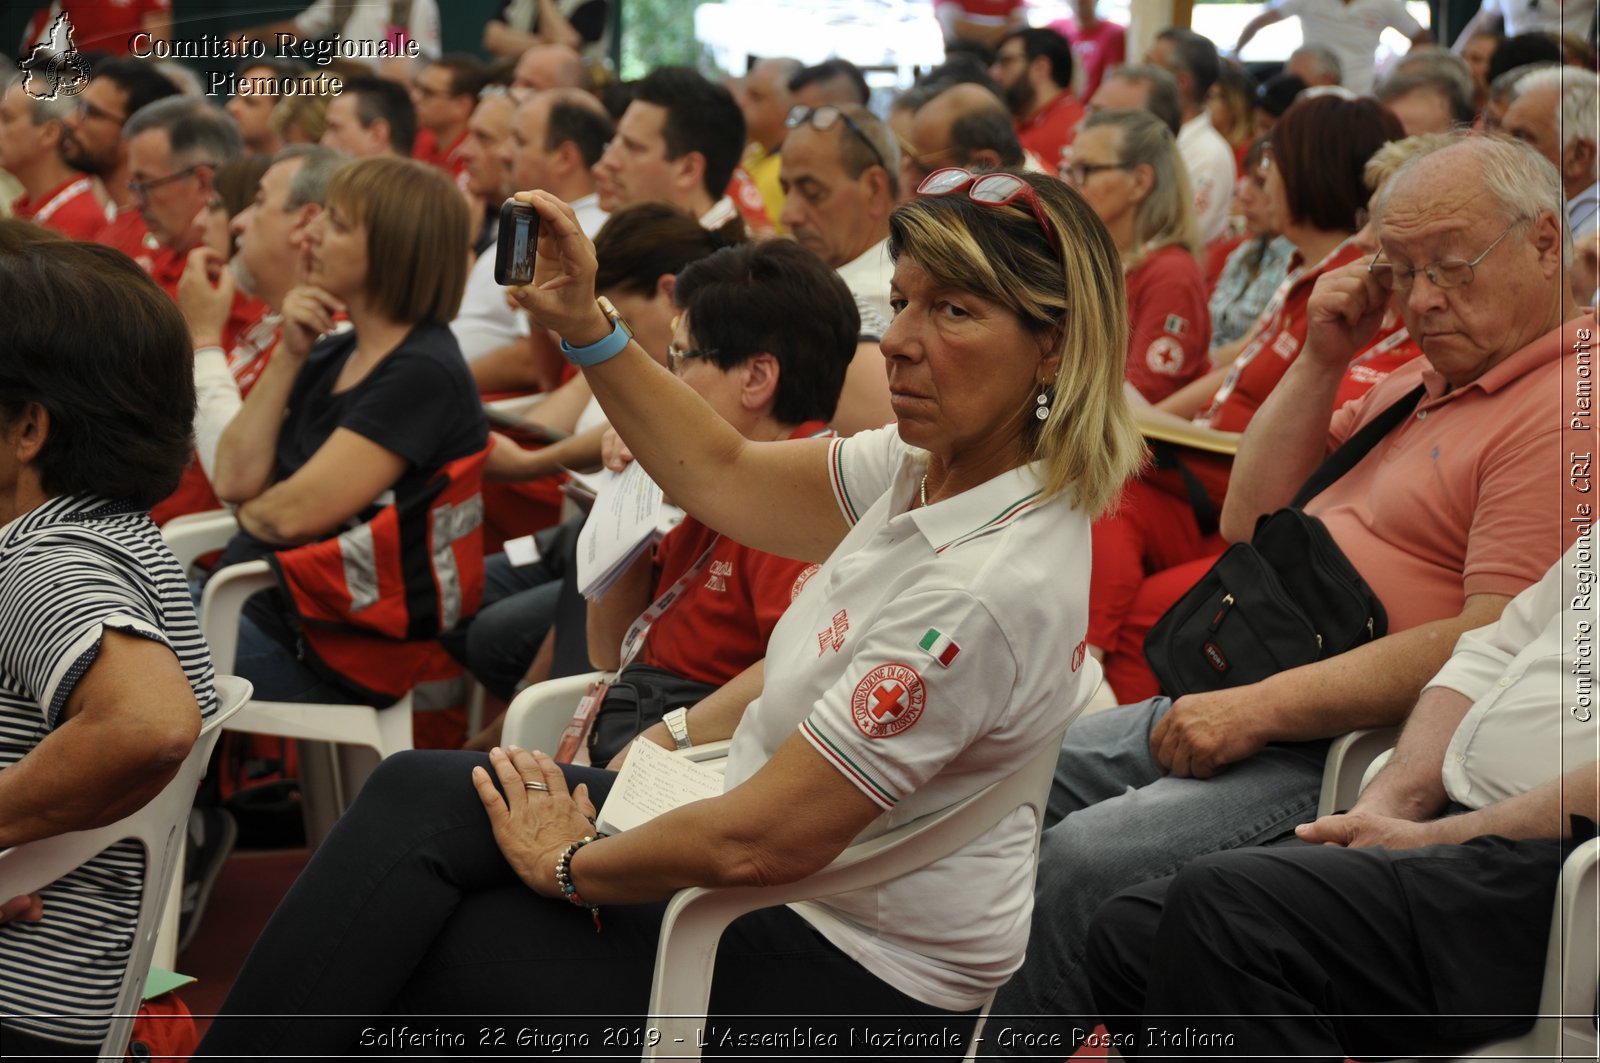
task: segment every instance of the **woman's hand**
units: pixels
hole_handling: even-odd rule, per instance
[[[594,284],[598,265],[593,245],[580,226],[570,205],[544,191],[519,192],[514,198],[537,209],[540,223],[533,283],[509,290],[516,303],[529,312],[534,322],[560,336],[573,346],[584,346],[600,341],[613,330],[610,322],[597,307]]]
[[[192,343],[195,347],[220,346],[223,332],[235,295],[235,281],[226,259],[214,249],[203,246],[193,249],[188,255],[185,267],[177,285],[177,302],[188,326]]]
[[[601,440],[601,456],[604,467],[614,472],[620,472],[635,459],[630,450],[613,428],[608,427],[603,434]]]
[[[344,311],[344,304],[325,290],[312,285],[301,285],[291,290],[285,298],[282,309],[283,321],[281,332],[282,341],[280,349],[296,359],[303,359],[320,336],[334,329],[334,314]]]
[[[594,833],[593,818],[595,811],[584,784],[569,796],[564,775],[553,760],[541,752],[529,752],[513,746],[490,750],[491,766],[501,786],[497,789],[487,770],[475,766],[472,779],[488,814],[496,842],[513,869],[528,886],[544,896],[559,898],[563,895],[554,875],[557,856],[571,843]],[[541,783],[547,790],[529,789],[528,783]]]

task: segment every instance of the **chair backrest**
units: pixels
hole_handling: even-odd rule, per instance
[[[529,686],[511,700],[504,717],[501,739],[501,745],[516,745],[526,749],[542,751],[554,756],[562,736],[589,684],[607,677],[608,673],[596,671],[549,680]]]
[[[175,777],[143,809],[104,827],[53,836],[0,852],[0,893],[9,898],[35,892],[63,877],[112,845],[125,839],[136,839],[145,849],[146,861],[139,915],[127,970],[123,976],[109,1032],[101,1052],[121,1059],[146,981],[164,901],[181,860],[189,812],[223,722],[249,700],[252,684],[234,676],[217,676],[218,710],[207,722]]]
[[[908,822],[876,838],[850,846],[823,870],[796,882],[776,886],[681,890],[669,901],[662,923],[648,1013],[652,1027],[662,1032],[656,1045],[646,1045],[643,1058],[684,1058],[681,1054],[704,1022],[718,942],[727,923],[750,911],[787,904],[803,910],[805,901],[863,888],[915,871],[968,845],[1016,809],[1027,808],[1035,822],[1033,864],[1036,872],[1040,832],[1063,734],[1078,713],[1071,713],[1020,769],[953,805]]]

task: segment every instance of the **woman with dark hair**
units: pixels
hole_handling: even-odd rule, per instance
[[[1307,334],[1306,305],[1318,277],[1363,256],[1355,235],[1363,226],[1368,194],[1363,172],[1368,159],[1385,143],[1405,136],[1397,119],[1374,100],[1324,95],[1295,102],[1278,122],[1258,167],[1266,213],[1273,227],[1294,246],[1288,274],[1244,340],[1238,357],[1156,405],[1159,412],[1176,414],[1170,425],[1192,435],[1197,428],[1231,435],[1240,432],[1299,352]],[[1130,484],[1116,513],[1095,523],[1090,605],[1090,651],[1105,662],[1107,679],[1121,705],[1158,693],[1142,655],[1142,638],[1149,625],[1143,615],[1130,624],[1147,576],[1202,556],[1215,544],[1214,534],[1231,468],[1231,457],[1158,442],[1155,469]],[[1374,381],[1351,374],[1339,399],[1343,402],[1363,394]],[[1373,348],[1392,342],[1398,321],[1374,339]]]
[[[481,471],[487,435],[480,399],[449,327],[465,289],[472,224],[463,198],[441,171],[408,160],[370,157],[337,171],[326,189],[326,208],[307,229],[306,282],[284,297],[282,341],[218,443],[214,483],[219,498],[236,505],[241,531],[224,553],[222,564],[267,557],[278,577],[279,592],[252,599],[242,621],[237,669],[263,700],[388,704],[450,666],[435,637],[475,610],[481,590]],[[353,328],[334,331],[342,315]]]
[[[1126,335],[1118,253],[1092,210],[1053,176],[946,169],[933,174],[891,218],[894,322],[881,339],[897,424],[841,439],[748,440],[638,345],[594,297],[594,253],[568,205],[543,192],[521,193],[541,214],[536,282],[514,293],[538,322],[556,332],[645,470],[690,514],[750,547],[821,564],[778,623],[767,649],[764,691],[737,723],[721,795],[680,807],[614,837],[596,838],[589,817],[610,779],[524,750],[405,754],[385,760],[268,925],[202,1048],[213,1055],[333,1054],[354,1046],[367,1019],[281,1019],[301,1012],[572,1015],[570,1030],[636,1025],[645,1013],[665,899],[682,887],[798,882],[862,837],[947,806],[1014,772],[1079,711],[1099,682],[1097,666],[1070,650],[1084,635],[1089,520],[1116,497],[1142,450],[1123,392]],[[819,1016],[893,1015],[923,1056],[960,1057],[978,1008],[1021,962],[1031,908],[1035,822],[1014,814],[950,856],[865,889],[752,913],[735,922],[719,946],[710,1006],[718,1016],[797,1015],[844,1036]],[[737,1056],[791,1054],[790,1041],[764,1037],[739,1045]],[[697,374],[709,352],[682,352]]]
[[[194,396],[187,330],[175,306],[131,260],[111,248],[66,240],[27,221],[0,220],[0,503],[0,849],[106,824],[135,812],[163,789],[190,751],[204,718],[216,710],[212,669],[183,574],[146,511],[174,488],[189,455]],[[130,840],[112,846],[37,894],[0,903],[0,1038],[6,1057],[94,1057],[105,1037],[133,939],[146,860],[141,845]]]

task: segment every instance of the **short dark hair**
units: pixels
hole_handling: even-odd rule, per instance
[[[611,215],[596,235],[595,250],[598,266],[594,289],[599,292],[616,291],[648,297],[653,294],[661,275],[681,273],[688,265],[730,244],[718,231],[706,230],[693,215],[672,205],[659,202],[644,202],[623,209]]]
[[[23,220],[0,220],[0,289],[8,294],[0,303],[0,418],[11,423],[29,403],[37,403],[49,413],[49,433],[36,462],[42,489],[51,496],[89,494],[112,497],[146,510],[175,491],[191,453],[195,397],[189,332],[176,306],[129,257],[106,246],[68,241]]]
[[[129,116],[151,103],[167,97],[179,95],[181,90],[174,82],[163,74],[150,62],[129,58],[94,63],[93,76],[110,80],[126,93],[125,116]]]
[[[801,69],[789,80],[788,89],[792,94],[808,86],[839,80],[849,83],[857,97],[856,102],[862,105],[867,104],[870,97],[870,90],[864,74],[856,65],[845,59],[834,58]]]
[[[770,240],[724,249],[690,266],[678,276],[673,299],[686,311],[695,342],[713,363],[726,371],[765,351],[779,361],[779,382],[772,413],[778,422],[793,425],[812,420],[831,421],[837,407],[846,372],[857,347],[860,319],[854,298],[840,276],[813,253],[789,241]]]
[[[1400,122],[1389,110],[1370,96],[1352,100],[1326,94],[1297,100],[1274,125],[1269,138],[1274,166],[1278,169],[1284,185],[1286,204],[1291,220],[1325,231],[1356,232],[1356,216],[1366,205],[1370,194],[1364,180],[1364,167],[1373,154],[1386,142],[1405,138]]]
[[[405,156],[411,155],[417,132],[415,108],[405,87],[393,81],[369,75],[362,75],[345,82],[344,90],[354,95],[358,119],[363,128],[369,127],[380,118],[389,126],[391,144],[396,151]]]
[[[1010,31],[998,42],[1002,46],[1010,40],[1021,40],[1024,48],[1024,56],[1028,65],[1041,56],[1049,59],[1052,81],[1058,86],[1070,88],[1073,82],[1074,64],[1071,45],[1063,35],[1049,28],[1024,28]]]
[[[1530,32],[1503,39],[1496,50],[1487,72],[1487,79],[1491,83],[1502,74],[1521,67],[1541,63],[1564,63],[1565,56],[1559,43],[1551,34]]]
[[[1191,101],[1203,105],[1210,89],[1220,75],[1220,60],[1215,44],[1208,38],[1184,27],[1169,27],[1158,34],[1156,39],[1171,42],[1176,63],[1190,74],[1192,83]]]
[[[746,133],[743,115],[730,92],[685,65],[657,68],[635,85],[634,100],[664,108],[667,113],[663,128],[668,159],[676,159],[691,151],[699,152],[705,160],[703,185],[707,194],[715,201],[723,196],[743,153]]]
[[[450,76],[449,94],[453,96],[469,95],[475,99],[488,82],[488,73],[483,63],[471,55],[460,53],[450,53],[435,60],[429,65],[445,68]]]
[[[591,107],[558,99],[551,103],[547,120],[545,150],[552,151],[569,140],[576,145],[586,167],[592,168],[599,160],[614,133],[614,126],[608,117]]]
[[[992,108],[983,107],[962,114],[951,123],[949,134],[949,149],[955,159],[970,160],[975,151],[986,149],[995,151],[999,157],[999,169],[1020,168],[1024,163],[1025,157],[1009,113],[998,105]]]

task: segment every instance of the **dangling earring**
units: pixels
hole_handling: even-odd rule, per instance
[[[1049,403],[1050,399],[1047,391],[1043,385],[1041,391],[1036,398],[1036,405],[1035,416],[1040,421],[1044,421],[1048,418],[1050,411]]]

